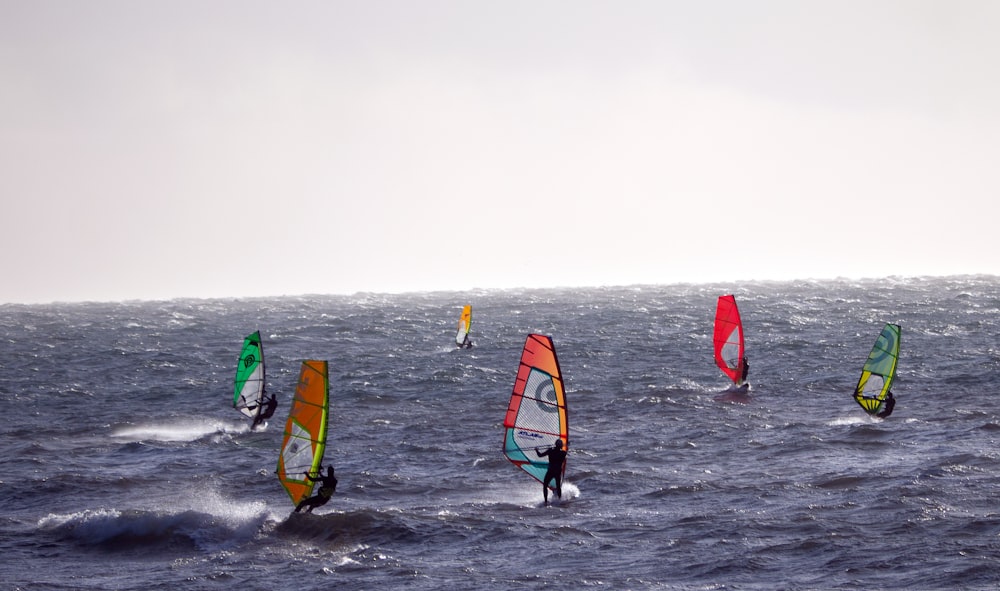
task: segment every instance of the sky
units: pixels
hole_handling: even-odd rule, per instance
[[[0,0],[0,303],[30,303],[680,283],[1000,273],[996,244],[1000,190],[1000,3],[989,0],[531,1],[428,0],[288,1],[228,0]]]

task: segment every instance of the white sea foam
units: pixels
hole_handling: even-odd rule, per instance
[[[187,442],[196,440],[209,435],[218,434],[245,433],[250,429],[248,423],[236,423],[205,419],[192,419],[184,421],[178,421],[167,423],[151,423],[133,426],[119,427],[112,431],[112,436],[123,440],[134,441]]]

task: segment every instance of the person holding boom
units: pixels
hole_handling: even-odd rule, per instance
[[[548,505],[548,483],[553,480],[555,481],[555,492],[557,497],[561,499],[561,484],[564,464],[567,453],[563,448],[563,442],[561,438],[556,440],[553,447],[541,452],[538,447],[535,448],[536,454],[540,457],[548,456],[548,468],[543,479],[543,492],[545,505]]]
[[[327,475],[323,476],[321,473],[314,477],[307,472],[303,473],[308,481],[321,481],[319,490],[317,494],[302,500],[296,507],[294,512],[298,513],[301,509],[306,508],[306,513],[311,513],[314,508],[321,506],[328,502],[336,490],[337,482],[334,471],[334,467],[331,465],[327,467]]]

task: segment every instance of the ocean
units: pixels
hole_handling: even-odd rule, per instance
[[[781,589],[995,589],[1000,583],[1000,346],[1000,278],[990,276],[453,292],[0,306],[0,399],[4,405],[0,460],[0,587],[21,590],[569,589],[770,590]],[[501,455],[502,425],[525,337],[533,331],[553,337],[567,386],[570,443],[563,502],[543,507],[541,487]],[[337,466],[337,495],[312,515],[290,515],[293,505],[274,475],[284,419],[303,358],[329,360],[331,412],[326,462]],[[714,399],[729,384],[712,360],[712,325],[717,297],[735,293],[745,325],[752,399],[744,405]],[[851,396],[867,354],[887,321],[902,325],[895,412],[885,420],[867,416]],[[278,394],[279,408],[266,429],[254,431],[232,407],[233,376],[243,338],[257,329],[263,337],[269,392]],[[456,349],[453,338],[462,304],[473,305],[473,349]]]

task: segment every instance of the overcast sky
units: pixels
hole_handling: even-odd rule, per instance
[[[1000,205],[1000,1],[771,1],[315,1],[0,0],[0,303],[553,286],[980,273],[1000,274],[997,222]]]

